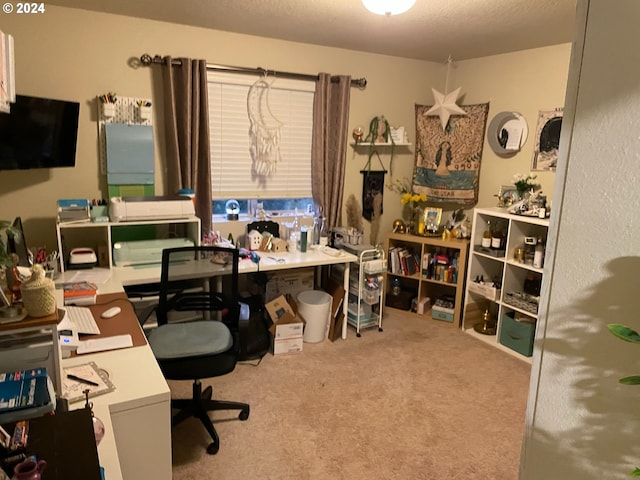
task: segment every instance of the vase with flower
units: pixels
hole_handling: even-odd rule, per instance
[[[538,175],[533,175],[529,174],[525,175],[518,173],[513,176],[513,182],[515,187],[518,192],[520,199],[524,199],[540,189],[540,184],[534,182]]]
[[[387,185],[389,189],[399,194],[401,202],[403,206],[403,217],[406,222],[406,232],[412,234],[422,234],[419,230],[420,219],[422,215],[422,211],[426,205],[427,199],[427,195],[423,193],[414,193],[412,183],[405,177],[402,179],[397,179],[391,184]]]

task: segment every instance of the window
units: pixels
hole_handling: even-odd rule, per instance
[[[314,82],[274,78],[268,93],[268,104],[266,103],[267,95],[263,95],[262,110],[266,114],[270,113],[282,123],[280,134],[280,159],[273,174],[266,177],[252,176],[251,139],[249,135],[251,125],[248,113],[248,95],[250,87],[255,83],[257,77],[225,72],[209,71],[208,76],[212,195],[214,203],[214,214],[224,213],[224,205],[227,199],[234,198],[240,202],[242,211],[246,212],[254,200],[264,201],[266,210],[286,210],[296,208],[303,211],[311,201],[311,169],[310,165],[314,90]]]

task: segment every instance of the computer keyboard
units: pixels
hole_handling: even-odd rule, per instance
[[[90,309],[85,307],[73,306],[65,306],[66,314],[69,319],[76,326],[78,334],[99,334],[100,332],[94,317]]]

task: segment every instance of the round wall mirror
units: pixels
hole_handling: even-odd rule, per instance
[[[500,156],[511,156],[520,151],[520,150],[525,143],[528,135],[528,128],[527,123],[523,116],[515,112],[500,112],[493,118],[488,127],[487,136],[488,142],[494,153]]]

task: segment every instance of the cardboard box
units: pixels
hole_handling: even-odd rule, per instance
[[[277,339],[273,341],[271,351],[274,356],[285,355],[291,355],[298,354],[302,353],[303,349],[303,337],[302,336],[298,337],[285,339]]]
[[[298,293],[307,290],[314,290],[314,281],[315,271],[313,267],[309,268],[303,268],[292,270],[273,273],[266,285],[265,300],[268,302],[282,295],[289,295],[296,299]]]
[[[501,290],[498,289],[489,285],[482,284],[473,282],[467,284],[468,286],[468,291],[479,294],[492,301],[497,301],[500,297]]]
[[[264,305],[273,323],[269,329],[272,339],[272,346],[271,350],[273,355],[294,354],[302,353],[303,348],[303,335],[305,320],[297,314],[297,305],[294,299],[290,297],[288,299],[282,295]]]

